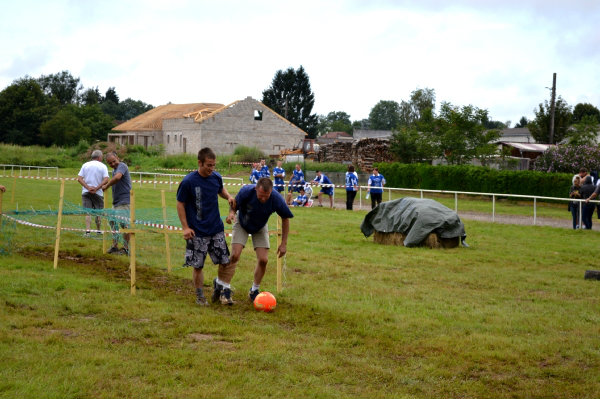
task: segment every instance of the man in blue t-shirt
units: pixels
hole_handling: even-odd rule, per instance
[[[371,199],[371,205],[372,209],[374,208],[382,202],[382,198],[383,188],[386,182],[386,181],[383,175],[379,174],[378,168],[374,168],[373,173],[369,178],[368,183],[368,187],[367,192],[370,193]]]
[[[258,180],[261,176],[260,177],[260,173],[258,170],[258,163],[253,163],[252,166],[252,170],[249,179],[252,184],[256,184]]]
[[[107,155],[106,160],[110,167],[113,168],[112,177],[108,182],[104,184],[102,188],[104,191],[112,186],[112,194],[113,198],[112,202],[115,213],[113,218],[123,220],[130,218],[130,193],[132,184],[128,167],[124,162],[121,162],[115,152],[111,152]],[[120,235],[118,232],[119,224],[123,228],[127,228],[128,224],[124,222],[117,223],[114,219],[109,222],[113,233],[113,242],[112,246],[107,252],[111,254],[117,253],[126,255],[129,253],[128,248],[130,235],[127,233],[123,234],[123,246],[122,250],[118,250],[118,243]]]
[[[260,284],[266,271],[268,260],[269,244],[268,220],[272,213],[277,213],[282,219],[282,230],[281,243],[278,248],[278,257],[285,256],[289,229],[289,220],[293,215],[281,195],[273,193],[273,182],[268,178],[261,178],[256,185],[245,186],[237,193],[235,201],[235,208],[231,208],[226,221],[230,223],[235,220],[233,227],[231,264],[234,271],[248,239],[248,235],[252,234],[252,241],[257,260],[257,264],[254,273],[253,284],[248,295],[252,302],[259,293]]]
[[[358,188],[358,176],[355,170],[353,165],[349,165],[345,176],[346,200],[346,210],[353,210],[353,202],[356,196]]]
[[[288,184],[288,194],[286,200],[286,204],[290,205],[292,201],[292,192],[299,192],[301,187],[305,186],[304,174],[299,164],[295,164],[295,169],[291,178]]]
[[[185,257],[185,266],[193,266],[193,282],[196,289],[196,303],[203,306],[209,305],[203,293],[203,286],[204,278],[203,269],[206,255],[209,254],[214,264],[219,264],[218,277],[213,280],[213,289],[212,302],[220,300],[222,304],[229,305],[233,304],[230,284],[234,269],[231,268],[229,258],[230,253],[225,240],[224,226],[220,216],[218,204],[218,196],[228,201],[231,209],[235,208],[235,200],[224,187],[222,179],[219,173],[215,172],[216,154],[209,148],[202,148],[198,154],[198,170],[187,175],[180,184],[177,191],[177,211],[183,230],[183,236],[187,243]]]
[[[282,193],[284,190],[285,183],[284,182],[285,174],[285,170],[281,167],[282,165],[282,161],[277,161],[277,166],[273,169],[274,183],[274,188],[277,192]]]
[[[305,189],[301,187],[300,192],[296,199],[292,202],[292,206],[298,207],[296,206],[303,207],[307,203],[308,199],[307,194],[306,196]]]
[[[260,166],[259,164],[260,169],[259,171],[260,177],[265,177],[269,178],[270,176],[270,172],[269,167],[264,159],[263,158],[260,162]]]
[[[318,195],[319,206],[322,207],[322,195],[325,194],[329,196],[330,204],[330,208],[333,208],[333,201],[334,187],[332,183],[328,177],[324,174],[317,170],[316,172],[316,176],[313,181],[313,184],[321,185],[321,189]]]

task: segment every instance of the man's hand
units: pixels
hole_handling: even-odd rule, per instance
[[[283,257],[286,253],[287,252],[286,243],[284,243],[282,242],[278,248],[277,253],[278,253],[278,257]]]
[[[87,190],[91,193],[94,194],[97,192],[98,188],[99,187],[91,187]]]
[[[231,210],[235,210],[236,208],[236,202],[234,197],[230,196],[228,200],[229,205]]]
[[[235,217],[235,212],[232,208],[226,218],[226,223],[231,225]]]
[[[188,240],[195,236],[195,234],[194,230],[188,227],[183,229],[183,233],[184,239]]]

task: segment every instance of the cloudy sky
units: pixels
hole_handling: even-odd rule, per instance
[[[286,1],[114,0],[3,1],[0,19],[0,90],[26,75],[33,77],[68,70],[86,87],[98,87],[102,93],[113,85],[121,99],[130,97],[156,106],[167,103],[215,102],[225,104],[250,96],[260,100],[277,70],[303,66],[309,76],[316,101],[313,111],[320,114],[343,110],[354,120],[367,118],[372,107],[380,100],[407,100],[415,88],[435,88],[437,103],[448,101],[456,105],[470,104],[487,109],[494,120],[518,122],[521,116],[533,117],[533,108],[549,97],[553,71],[557,73],[557,92],[571,105],[586,101],[600,108],[600,2],[596,0],[557,1],[549,0],[460,0],[382,1],[320,0]]]

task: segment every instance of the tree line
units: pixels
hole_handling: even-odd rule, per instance
[[[66,70],[55,74],[43,75],[38,78],[26,76],[17,80],[0,92],[0,142],[20,145],[71,146],[83,140],[88,142],[105,141],[110,130],[122,121],[130,119],[153,108],[150,104],[128,98],[121,102],[114,86],[110,87],[103,95],[98,88],[83,88],[79,79]]]

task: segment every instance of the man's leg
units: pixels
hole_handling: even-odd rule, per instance
[[[254,273],[253,286],[260,286],[262,280],[265,274],[268,261],[268,256],[269,248],[255,248],[256,255],[257,259],[257,264]]]
[[[329,195],[330,207],[331,208],[333,208],[333,193]]]
[[[318,198],[319,206],[322,206],[322,197],[323,193],[321,192],[318,193]]]

